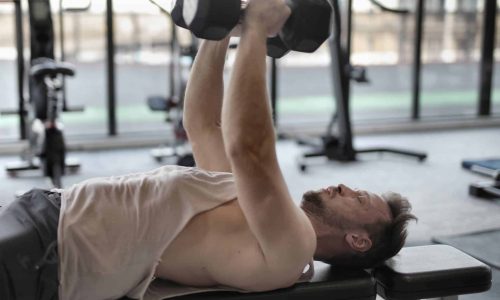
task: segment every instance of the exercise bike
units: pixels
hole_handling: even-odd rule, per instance
[[[28,145],[21,155],[21,161],[7,166],[6,170],[9,176],[16,177],[18,172],[41,169],[44,176],[49,177],[53,186],[57,188],[62,188],[62,177],[67,170],[75,172],[81,167],[78,162],[66,161],[66,149],[62,123],[59,118],[61,111],[82,111],[84,108],[68,108],[63,96],[64,80],[66,76],[75,76],[74,67],[67,63],[54,61],[54,32],[49,0],[28,0],[30,22],[30,48],[31,52],[30,67],[28,74],[29,90],[29,101],[23,102],[23,108],[18,111],[19,116],[26,125],[23,129],[23,135],[28,139]]]
[[[60,112],[62,108],[61,93],[63,85],[63,78],[67,76],[71,77],[75,75],[74,67],[67,63],[56,62],[49,58],[41,58],[34,60],[30,72],[30,88],[32,92],[32,97],[28,105],[26,117],[28,146],[23,152],[22,156],[23,162],[13,165],[7,166],[6,170],[10,176],[15,177],[19,171],[34,170],[41,169],[44,176],[49,177],[53,186],[57,188],[62,188],[62,177],[65,173],[67,167],[72,173],[78,171],[81,165],[76,162],[66,162],[66,148],[62,125],[59,121]]]

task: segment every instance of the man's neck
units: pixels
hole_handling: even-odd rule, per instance
[[[347,253],[349,251],[349,247],[345,242],[344,237],[345,235],[343,230],[339,228],[335,228],[330,225],[325,224],[314,216],[312,216],[306,212],[306,214],[311,222],[315,231],[316,235],[317,243],[317,247],[314,256],[314,260],[325,260],[330,258],[336,256]]]

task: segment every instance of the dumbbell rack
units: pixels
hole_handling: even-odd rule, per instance
[[[347,162],[356,160],[357,154],[366,153],[390,153],[414,157],[423,162],[427,157],[426,153],[383,147],[367,149],[355,149],[353,145],[353,137],[349,106],[350,98],[350,80],[354,80],[361,83],[367,82],[365,70],[358,67],[354,68],[350,63],[352,16],[352,0],[347,1],[347,16],[345,32],[345,39],[342,41],[342,27],[341,10],[338,0],[332,1],[334,23],[333,34],[329,40],[329,44],[331,59],[331,68],[336,111],[332,116],[331,120],[327,128],[326,134],[322,136],[321,144],[302,140],[297,141],[301,145],[307,145],[313,147],[312,151],[304,153],[298,160],[298,165],[301,171],[307,171],[306,159],[316,157],[326,157],[330,160],[342,161]],[[403,11],[399,13],[407,13]]]

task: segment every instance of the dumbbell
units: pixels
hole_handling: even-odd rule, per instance
[[[171,13],[171,15],[173,22],[177,25],[186,29],[188,29],[188,25],[186,24],[184,19],[183,16],[183,0],[177,0],[175,4]]]
[[[280,33],[276,37],[268,39],[268,55],[275,58],[279,58],[287,54],[290,50],[310,53],[316,51],[330,35],[330,23],[332,12],[331,4],[326,0],[286,0],[287,5],[291,8],[291,14]],[[240,0],[177,0],[184,3],[176,5],[182,5],[183,19],[185,23],[193,34],[199,38],[211,40],[220,40],[228,36],[234,27],[238,25],[243,15],[247,2]]]
[[[183,18],[183,0],[148,0],[154,4],[164,12],[170,15],[172,19],[172,20],[176,25],[186,29],[188,29],[188,27]]]

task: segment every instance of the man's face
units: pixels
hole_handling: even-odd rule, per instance
[[[389,221],[391,217],[390,209],[386,202],[378,195],[362,190],[354,190],[341,184],[337,186],[332,186],[315,191],[309,191],[304,194],[301,206],[308,214],[318,217],[326,224],[345,230],[350,229],[359,229],[368,224],[373,224],[382,221]]]

